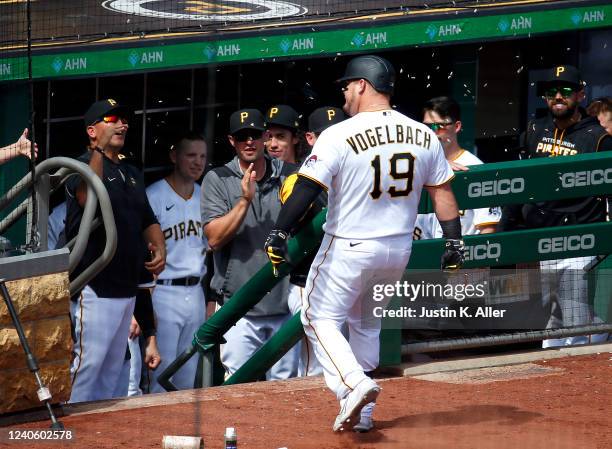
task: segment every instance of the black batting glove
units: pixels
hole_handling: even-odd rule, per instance
[[[278,266],[283,263],[287,262],[287,242],[289,238],[289,233],[281,230],[272,230],[268,236],[264,245],[264,248],[269,259],[272,265],[274,277],[278,277]]]
[[[462,239],[446,239],[445,250],[441,258],[441,269],[445,271],[452,271],[460,269],[462,267],[465,260],[464,253],[464,243]]]

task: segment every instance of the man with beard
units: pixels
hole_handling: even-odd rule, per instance
[[[521,138],[523,150],[529,158],[566,156],[612,150],[612,139],[600,125],[596,118],[588,116],[579,105],[585,98],[584,85],[576,68],[567,64],[551,68],[546,79],[541,85],[543,96],[551,114],[530,123]],[[598,317],[594,317],[592,307],[588,302],[588,288],[583,269],[593,261],[594,256],[545,261],[541,262],[541,271],[545,281],[542,285],[542,296],[545,306],[550,308],[551,315],[546,328],[569,327],[601,322]],[[504,208],[500,225],[502,232],[520,228],[535,228],[592,223],[606,221],[606,202],[600,197],[585,197],[508,206]],[[544,340],[543,347],[547,347],[589,343],[599,339],[587,335],[567,338]]]

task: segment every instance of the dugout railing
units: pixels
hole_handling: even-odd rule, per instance
[[[612,154],[601,153],[551,159],[546,158],[498,163],[472,167],[466,172],[457,173],[452,185],[461,210],[558,199],[612,194]],[[465,261],[465,268],[490,267],[570,257],[607,254],[612,252],[612,223],[593,224],[545,228],[465,237],[467,253],[485,255]],[[279,278],[273,277],[271,267],[267,264],[226,302],[196,333],[191,346],[160,375],[160,383],[168,390],[175,389],[168,378],[199,350],[204,356],[209,368],[205,370],[203,385],[211,385],[210,368],[212,349],[223,342],[223,334],[232,326],[284,276],[288,273],[288,266],[281,267]],[[303,330],[297,314],[237,371],[223,384],[241,383],[258,379],[303,336]],[[576,329],[552,329],[510,334],[509,339],[502,336],[476,337],[478,346],[599,332],[612,331],[612,325],[604,324]],[[323,211],[289,243],[289,257],[296,263],[307,254],[317,248],[322,237],[321,226],[325,219]],[[413,249],[408,269],[438,269],[444,242],[440,239],[414,242]],[[413,352],[413,348],[402,347],[401,330],[384,326],[381,335],[381,366],[400,363],[402,353]],[[553,252],[538,250],[542,240],[576,238],[581,241],[586,235],[590,244]],[[447,341],[440,343],[441,348],[471,347],[475,342],[464,338],[455,340],[453,345]],[[423,195],[419,209],[421,213],[432,212],[427,196]],[[435,342],[423,342],[414,352],[435,350]],[[485,248],[484,252],[479,252],[478,248]],[[494,247],[495,251],[485,250]]]
[[[0,199],[0,210],[12,207],[11,213],[0,222],[0,236],[26,213],[37,214],[38,229],[33,233],[39,241],[30,243],[31,252],[10,257],[0,257],[0,278],[6,281],[58,272],[74,270],[83,256],[90,234],[95,227],[102,225],[105,231],[106,239],[104,250],[100,257],[78,276],[70,282],[70,294],[73,295],[80,290],[100,271],[110,262],[116,250],[117,242],[117,235],[114,217],[108,193],[100,178],[85,164],[74,159],[63,157],[56,157],[45,160],[37,166],[34,177],[30,171],[4,195]],[[66,180],[72,175],[79,175],[87,185],[87,198],[78,234],[62,248],[47,252],[47,229],[49,213],[49,195],[63,187]],[[33,188],[36,194],[36,210],[32,210],[30,197],[20,202],[21,194]],[[100,212],[100,218],[95,217],[97,208]]]

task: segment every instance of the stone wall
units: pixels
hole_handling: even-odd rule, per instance
[[[72,344],[69,311],[69,286],[68,273],[60,273],[8,282],[6,284],[24,329],[30,347],[38,362],[43,383],[50,389],[53,403],[66,402],[70,396],[71,386],[69,369],[70,365]],[[27,367],[24,352],[3,299],[0,303],[0,372],[0,414],[41,407],[42,403],[38,399],[35,378]]]

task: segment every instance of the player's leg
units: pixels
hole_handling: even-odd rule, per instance
[[[143,360],[140,342],[141,342],[141,337],[139,336],[132,339],[128,339],[128,346],[130,354],[128,387],[127,396],[133,396],[142,395],[143,393],[140,387]]]
[[[172,360],[191,345],[195,334],[198,329],[206,320],[205,313],[205,303],[204,292],[200,285],[188,287],[175,287],[176,291],[180,291],[180,296],[175,297],[175,303],[180,319],[183,323],[178,340],[177,353]],[[198,361],[198,356],[194,355],[172,378],[175,386],[180,389],[190,389],[194,388],[194,382],[196,374]]]
[[[250,357],[250,356],[262,346],[266,339],[266,335],[265,331],[261,329],[260,322],[261,318],[248,316],[241,318],[241,319],[224,334],[226,343],[221,346],[220,351],[220,355],[221,361],[226,371],[226,378],[230,376],[244,364]]]
[[[311,267],[307,282],[301,317],[304,328],[318,360],[322,365],[327,385],[336,395],[338,399],[342,399],[362,381],[367,378],[341,331],[349,311],[360,294],[362,282],[362,272],[377,265],[379,257],[376,252],[374,242],[364,241],[354,248],[350,248],[348,240],[333,238],[326,235]]]
[[[135,297],[130,298],[116,298],[106,299],[109,301],[114,301],[124,303],[121,313],[117,312],[117,319],[120,323],[119,327],[112,340],[110,348],[104,360],[101,373],[104,373],[100,380],[100,384],[103,390],[115,392],[118,388],[121,380],[120,376],[125,363],[126,353],[128,350],[127,340],[128,341],[129,330],[132,319],[135,302]],[[122,385],[122,389],[126,388]],[[117,397],[112,395],[109,397]]]
[[[544,312],[549,314],[546,326],[546,329],[552,329],[561,327],[563,322],[562,312],[558,297],[559,293],[559,273],[558,260],[540,261],[541,290],[542,304]],[[544,348],[563,346],[566,339],[560,338],[558,339],[544,339],[541,346]]]
[[[564,259],[562,262],[563,269],[560,275],[560,279],[559,300],[561,307],[563,319],[563,327],[571,327],[603,323],[602,319],[596,315],[590,299],[589,282],[587,275],[584,268],[593,262],[594,256],[583,257]],[[600,341],[606,341],[607,334],[594,334],[592,335],[584,335],[569,337],[565,339],[565,345],[573,345],[594,343]]]
[[[150,387],[150,393],[161,393],[166,391],[157,381],[157,376],[162,373],[177,356],[178,348],[178,343],[182,325],[181,318],[177,311],[180,300],[176,292],[182,287],[161,285],[157,285],[153,291],[152,296],[153,307],[157,323],[157,330],[156,337],[158,348],[161,358],[161,362],[155,371],[150,371],[149,375],[153,380]]]
[[[124,397],[128,396],[129,390],[131,367],[131,354],[129,350],[129,346],[126,344],[126,353],[117,384],[112,397],[115,398],[120,397]],[[128,353],[130,353],[130,359],[128,359]]]
[[[301,311],[301,295],[303,288],[297,285],[290,283],[288,289],[288,297],[287,299],[290,312],[293,316]],[[306,346],[304,343],[305,338],[302,338],[295,346],[295,347],[299,354],[297,376],[302,376],[306,375],[308,354],[306,351]]]
[[[299,349],[295,344],[281,359],[274,364],[266,374],[266,380],[281,380],[290,378],[296,376],[298,371]],[[267,340],[277,333],[280,328],[293,316],[290,312],[289,314],[268,317],[266,325],[268,328],[268,333]]]
[[[402,277],[410,255],[410,250],[400,248],[406,243],[403,239],[392,239],[383,239],[378,243],[387,244],[388,249],[382,251],[387,251],[388,257],[381,270],[367,270],[371,277],[369,281],[364,280],[365,289],[362,290],[360,298],[356,301],[349,313],[347,321],[350,345],[357,360],[368,377],[379,365],[379,339],[382,320],[372,313],[373,307],[373,293],[372,286],[377,285],[393,285]],[[352,429],[359,432],[369,432],[374,426],[372,417],[376,403],[368,403],[361,411],[360,422]],[[386,297],[381,301],[376,301],[375,306],[385,308],[392,297]]]
[[[75,340],[73,349],[74,357],[71,368],[72,382],[73,382],[70,403],[109,398],[113,395],[125,356],[127,336],[129,331],[129,321],[122,320],[128,310],[131,318],[135,301],[124,299],[117,299],[99,298],[90,287],[86,286],[77,300],[71,303],[70,311],[75,331]],[[113,371],[109,374],[113,377],[112,382],[106,382],[104,378],[108,373],[103,371],[107,365],[105,361],[110,351],[115,355],[119,354],[115,363],[111,363]],[[123,343],[119,348],[112,348],[116,336],[123,334]]]

